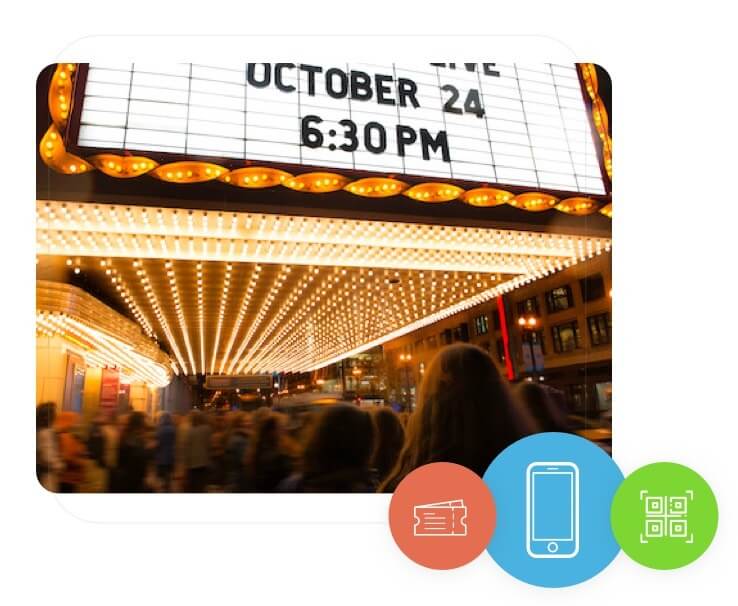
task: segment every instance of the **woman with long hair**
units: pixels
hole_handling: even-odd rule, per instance
[[[515,406],[507,381],[503,378],[492,359],[483,349],[470,344],[460,343],[446,347],[437,354],[427,368],[420,386],[416,409],[409,419],[405,443],[396,465],[379,488],[379,492],[392,492],[407,474],[422,465],[434,462],[451,462],[465,466],[481,476],[495,456],[515,441],[533,432],[533,425],[525,410]]]

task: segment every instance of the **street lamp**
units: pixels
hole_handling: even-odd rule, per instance
[[[400,365],[404,367],[405,381],[405,388],[404,392],[405,396],[405,408],[410,412],[410,379],[409,375],[410,371],[410,364],[412,360],[411,354],[400,354],[399,358],[400,362]]]
[[[532,375],[537,372],[536,362],[532,336],[536,329],[538,324],[538,318],[532,315],[527,316],[522,316],[518,318],[518,325],[522,332],[522,339],[523,343],[528,345],[532,367]],[[526,340],[525,336],[526,334],[530,335]]]

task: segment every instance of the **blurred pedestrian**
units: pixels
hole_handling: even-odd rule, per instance
[[[523,382],[516,387],[515,394],[520,405],[524,406],[535,422],[538,431],[547,432],[570,432],[568,420],[564,412],[556,403],[549,387],[533,382]]]
[[[146,477],[150,460],[150,452],[148,448],[148,441],[146,419],[142,412],[135,411],[129,414],[127,423],[120,437],[118,457],[117,478],[117,491],[128,493],[146,492],[148,488],[146,484]]]
[[[173,478],[173,491],[178,492],[186,491],[187,479],[186,449],[187,443],[187,437],[191,426],[190,415],[175,415],[173,419],[176,427],[175,454],[175,460]]]
[[[205,492],[208,484],[210,468],[210,448],[211,428],[202,412],[195,410],[190,413],[190,427],[185,437],[184,454],[187,477],[186,488],[187,492]]]
[[[170,492],[172,487],[172,478],[175,460],[176,434],[176,430],[169,412],[162,412],[159,418],[159,422],[156,431],[155,461],[157,476],[161,487],[164,492]]]
[[[105,448],[106,450],[105,435],[103,431],[104,413],[98,413],[93,419],[87,436],[86,445],[87,451],[91,460],[97,465],[104,469]]]
[[[245,484],[245,455],[250,441],[251,415],[247,412],[234,412],[230,420],[230,426],[227,435],[224,456],[225,484],[225,490],[232,492],[237,491]]]
[[[262,413],[259,408],[255,414],[256,418],[251,439],[245,457],[245,484],[242,489],[249,492],[273,492],[281,481],[285,479],[293,470],[296,447],[289,438],[286,431],[284,415],[268,411]]]
[[[224,413],[216,413],[211,417],[212,425],[212,429],[210,439],[210,466],[211,470],[209,479],[209,483],[214,487],[222,489],[225,479],[224,459],[225,453],[226,429],[226,419]]]
[[[320,414],[314,411],[303,411],[295,414],[297,426],[295,434],[296,436],[296,441],[300,450],[303,451],[313,431],[314,426]]]
[[[443,461],[463,465],[481,476],[495,456],[510,444],[534,431],[534,425],[524,409],[515,406],[508,384],[487,352],[476,346],[463,342],[443,348],[433,359],[426,370],[419,389],[416,409],[409,418],[405,443],[397,463],[378,490],[391,493],[407,474],[424,464]]]
[[[378,482],[383,481],[387,476],[396,463],[404,442],[405,430],[397,413],[387,407],[382,407],[372,411],[372,419],[374,423],[375,435],[374,448],[371,460],[371,467],[376,476]]]
[[[108,434],[105,429],[108,415],[105,411],[99,411],[93,418],[88,431],[85,444],[89,458],[86,465],[86,476],[83,491],[90,492],[107,492],[109,485],[109,469],[106,462]]]
[[[64,464],[64,468],[60,475],[59,492],[78,492],[85,479],[85,469],[87,453],[85,445],[79,434],[80,426],[80,417],[77,413],[70,411],[62,411],[56,418],[55,425],[59,441],[59,451]]]
[[[318,417],[304,451],[299,473],[292,476],[282,483],[280,490],[286,492],[318,492],[329,493],[374,492],[377,486],[370,468],[370,460],[374,444],[374,428],[369,413],[356,407],[347,405],[340,405],[323,410]]]
[[[117,466],[117,462],[120,434],[116,419],[114,414],[106,414],[102,424],[102,432],[104,436],[105,445],[104,458],[104,464],[108,473],[108,485],[110,482],[110,478],[113,471]]]
[[[48,491],[59,492],[59,475],[65,468],[59,452],[58,437],[54,429],[56,414],[56,405],[52,402],[45,402],[38,405],[36,411],[36,472],[39,483]]]

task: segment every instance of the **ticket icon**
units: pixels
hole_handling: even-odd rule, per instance
[[[414,521],[413,536],[467,536],[467,530],[466,520],[467,514],[467,508],[462,499],[449,501],[417,505],[413,507]]]

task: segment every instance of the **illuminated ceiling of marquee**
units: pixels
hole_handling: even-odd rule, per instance
[[[305,371],[318,368],[507,292],[520,285],[610,250],[610,239],[561,234],[389,222],[104,205],[39,201],[37,205],[38,276],[61,270],[82,275],[135,317],[146,333],[164,343],[183,374]]]
[[[115,366],[120,370],[121,378],[127,381],[141,381],[157,387],[165,387],[171,379],[171,359],[150,340],[146,338],[139,325],[110,308],[83,290],[69,284],[39,279],[36,284],[36,330],[39,337],[59,337],[63,339],[66,349],[80,355],[88,366],[97,367]]]

